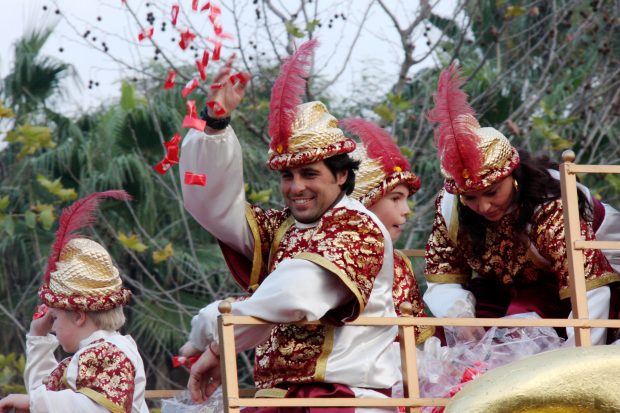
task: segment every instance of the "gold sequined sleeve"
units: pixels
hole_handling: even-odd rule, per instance
[[[467,263],[462,251],[454,241],[450,238],[448,227],[441,212],[442,191],[437,198],[435,204],[436,208],[436,212],[432,228],[431,234],[426,245],[425,260],[425,270],[424,274],[427,281],[435,283],[458,283],[462,284],[467,282],[471,276],[471,269]]]
[[[87,350],[80,354],[76,384],[76,391],[85,395],[98,404],[113,412],[120,412],[131,413],[135,386],[135,368],[124,352],[109,342],[102,342],[101,344]]]
[[[344,307],[334,311],[338,314],[353,314],[344,321],[353,320],[362,312],[368,301],[375,279],[379,273],[383,264],[384,254],[384,237],[379,227],[368,214],[345,208],[334,208],[324,215],[314,235],[306,248],[293,258],[308,260],[324,268],[337,276],[352,293],[356,299]]]
[[[539,253],[550,262],[560,285],[560,298],[566,298],[570,296],[568,286],[568,272],[567,249],[565,239],[565,230],[563,212],[561,200],[557,199],[543,205],[534,216],[534,224],[531,231],[531,239]],[[584,249],[586,286],[590,290],[620,280],[620,276],[614,272],[600,250]],[[591,222],[580,219],[581,236],[586,240],[596,240]]]

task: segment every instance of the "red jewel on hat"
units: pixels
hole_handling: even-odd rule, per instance
[[[187,171],[184,176],[184,183],[187,185],[193,185],[206,186],[207,182],[207,178],[205,174],[197,174]]]

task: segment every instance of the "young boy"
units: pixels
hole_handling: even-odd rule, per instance
[[[92,222],[92,212],[101,196],[127,200],[131,198],[123,191],[110,191],[94,194],[75,203],[63,211],[57,236],[43,285],[38,292],[43,303],[33,320],[27,335],[25,381],[28,394],[12,394],[0,401],[0,413],[15,407],[16,411],[45,412],[90,412],[149,413],[144,398],[146,380],[143,364],[135,343],[130,336],[123,336],[117,332],[125,322],[123,307],[130,300],[131,292],[123,287],[119,272],[105,248],[96,242],[86,238],[75,238],[74,232],[77,228],[70,221],[80,227]],[[59,343],[66,352],[75,354],[58,363],[53,354]]]
[[[353,157],[361,161],[356,177],[355,189],[351,195],[377,216],[387,229],[394,243],[399,237],[410,211],[407,201],[420,187],[420,180],[412,171],[408,162],[387,132],[375,124],[359,118],[341,120],[339,124],[349,131],[359,136],[362,142],[353,153]],[[424,306],[410,260],[401,252],[394,249],[394,279],[392,292],[396,313],[400,316],[400,303],[411,302],[413,309],[413,315],[417,317],[425,317]],[[434,326],[415,326],[416,343],[420,344],[434,334]]]

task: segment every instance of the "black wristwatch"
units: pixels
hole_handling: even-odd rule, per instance
[[[215,130],[223,130],[229,125],[231,118],[230,116],[223,118],[214,118],[208,115],[208,109],[205,105],[201,111],[200,118],[205,121],[207,126]]]

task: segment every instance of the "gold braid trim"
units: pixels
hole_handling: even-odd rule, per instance
[[[458,204],[459,200],[457,199],[458,195],[455,195],[454,198],[453,203],[450,223],[446,223],[448,226],[448,231],[449,237],[453,243],[457,244],[458,233],[459,225],[458,208]]]
[[[607,285],[611,283],[620,281],[620,274],[613,272],[606,272],[603,276],[595,278],[596,279],[586,280],[586,291],[588,291]],[[571,292],[569,287],[560,290],[559,294],[561,299],[563,299],[571,297]]]
[[[402,250],[394,249],[394,253],[395,252],[402,258],[413,277],[414,276],[415,278],[415,275],[411,261],[409,258]]]
[[[262,259],[261,246],[262,242],[258,226],[258,223],[250,204],[246,204],[245,212],[246,220],[251,230],[254,241],[254,246],[252,266],[248,288],[251,292],[255,291],[259,284],[259,279],[262,266]]]
[[[435,334],[435,326],[418,326],[418,328],[420,332],[416,337],[416,344],[421,344],[427,340],[427,339]]]
[[[98,404],[109,410],[110,412],[115,413],[125,413],[125,410],[105,397],[103,394],[99,393],[94,390],[90,388],[85,387],[76,391],[84,395]]]
[[[275,387],[277,388],[273,388],[259,389],[257,390],[254,396],[254,398],[284,398],[289,390],[279,388]]]
[[[321,354],[318,359],[316,364],[314,378],[318,382],[324,382],[326,373],[327,361],[330,354],[332,353],[334,341],[334,327],[330,325],[326,325],[324,328],[324,337],[323,348]]]
[[[428,282],[443,283],[452,283],[465,284],[471,277],[470,275],[460,274],[426,274],[425,277]]]
[[[337,276],[354,295],[357,300],[359,307],[359,314],[361,314],[365,307],[364,301],[361,293],[357,285],[348,277],[344,271],[322,256],[317,254],[311,253],[303,252],[294,256],[295,259],[304,259],[316,264]]]
[[[276,252],[284,236],[288,230],[294,223],[294,218],[291,214],[285,221],[279,226],[274,236],[271,246],[268,263],[267,271],[270,271],[272,264],[272,259]]]

